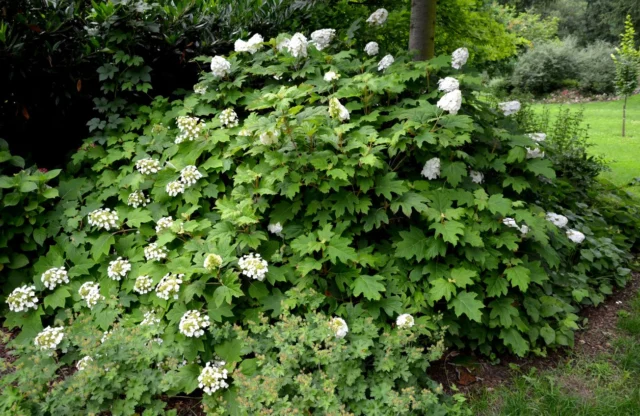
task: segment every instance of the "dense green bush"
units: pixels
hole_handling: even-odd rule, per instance
[[[529,49],[519,57],[515,65],[511,81],[513,86],[523,91],[539,95],[563,88],[575,88],[587,93],[613,93],[615,83],[615,66],[611,58],[614,49],[612,45],[601,41],[580,48],[575,38],[567,38],[562,41],[548,42],[539,44]]]
[[[615,78],[616,74],[615,65],[611,57],[615,49],[613,45],[603,41],[598,41],[579,50],[576,56],[578,67],[578,78],[580,90],[589,93],[601,94],[604,93],[613,93],[615,89]]]
[[[148,326],[139,326],[113,329],[107,336],[97,329],[89,316],[85,316],[70,324],[61,348],[73,347],[73,351],[59,358],[42,354],[34,358],[31,353],[25,353],[9,366],[10,373],[3,379],[3,394],[0,400],[0,409],[5,414],[17,414],[34,415],[38,414],[63,415],[97,414],[108,408],[114,415],[134,414],[136,408],[143,408],[146,414],[160,414],[166,403],[160,400],[160,394],[168,391],[181,363],[176,359],[151,336],[157,331]],[[27,401],[21,400],[25,394],[31,398]],[[17,353],[27,352],[19,347]],[[87,355],[92,358],[81,361]]]
[[[515,87],[525,91],[540,94],[551,92],[564,86],[564,81],[570,79],[576,79],[578,72],[578,65],[574,57],[577,45],[574,39],[569,38],[562,41],[557,41],[540,43],[529,49],[518,57],[512,76],[512,82]]]
[[[48,171],[34,167],[25,168],[25,162],[23,158],[11,155],[7,142],[0,138],[0,226],[2,231],[0,235],[0,267],[2,290],[0,294],[0,299],[28,276],[28,266],[34,262],[36,258],[45,253],[44,248],[45,242],[49,236],[44,212],[54,207],[54,200],[58,195],[58,189],[52,187],[50,181],[59,176],[60,170]]]
[[[552,161],[544,157],[545,143],[521,130],[513,116],[517,102],[495,106],[479,94],[480,77],[451,67],[449,57],[414,63],[405,56],[372,56],[348,47],[353,37],[323,32],[312,36],[322,51],[298,34],[245,45],[251,51],[198,59],[213,69],[203,74],[194,92],[179,100],[160,98],[117,124],[75,154],[60,185],[61,202],[45,217],[55,241],[22,283],[35,286],[38,309],[7,313],[5,326],[23,329],[13,343],[23,355],[34,354],[33,370],[52,375],[51,365],[71,364],[87,354],[100,363],[103,356],[95,336],[81,342],[73,335],[130,328],[151,322],[169,358],[188,361],[184,367],[164,366],[159,357],[141,347],[118,359],[132,374],[111,374],[113,366],[104,362],[106,378],[83,382],[85,376],[71,375],[63,386],[88,386],[61,402],[69,406],[111,379],[121,380],[95,409],[130,415],[135,407],[122,386],[140,383],[137,354],[144,354],[155,394],[189,392],[198,388],[198,376],[229,375],[205,401],[211,413],[251,414],[276,405],[281,414],[303,409],[310,414],[376,414],[461,411],[460,404],[434,399],[439,390],[423,376],[427,367],[445,345],[482,351],[545,354],[546,348],[572,344],[579,306],[594,304],[628,279],[628,251],[638,230],[626,224],[624,231],[584,200],[572,196],[573,184],[557,179]],[[12,408],[30,403],[41,413],[52,403],[42,377],[34,379],[37,387],[21,387],[30,373],[19,371],[2,383],[18,385],[2,391],[2,403]],[[70,283],[45,288],[40,276],[62,266],[67,270]],[[550,212],[567,215],[560,227],[548,220]],[[138,406],[155,406],[153,397],[143,396]],[[611,208],[622,216],[629,207]]]

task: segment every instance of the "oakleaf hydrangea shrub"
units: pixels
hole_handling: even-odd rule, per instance
[[[486,353],[545,354],[546,348],[572,344],[580,304],[594,304],[627,279],[627,236],[590,206],[580,212],[578,202],[562,199],[572,184],[558,181],[539,131],[522,130],[516,120],[519,102],[493,104],[479,96],[480,78],[464,67],[468,53],[462,48],[451,56],[413,63],[406,55],[350,49],[348,37],[296,33],[248,45],[229,55],[201,58],[205,68],[197,89],[180,100],[157,99],[94,146],[89,146],[72,156],[59,205],[49,214],[56,241],[36,264],[32,284],[36,286],[37,308],[7,314],[6,326],[23,328],[15,343],[36,355],[34,341],[45,325],[76,331],[75,321],[89,321],[107,343],[121,331],[148,328],[168,357],[186,363],[177,370],[154,359],[147,365],[168,379],[155,392],[203,394],[210,413],[254,414],[277,405],[283,413],[300,408],[314,414],[372,414],[372,405],[382,414],[457,412],[460,408],[437,397],[439,389],[424,376],[429,362],[438,358],[445,346],[476,349]],[[94,359],[80,374],[99,363],[93,340],[85,345],[66,335],[58,346],[45,351],[71,366],[87,355]],[[53,267],[68,269],[69,282],[49,291],[38,281],[41,274]],[[151,202],[134,206],[128,203],[131,193],[141,191]],[[562,227],[549,220],[549,212],[568,218]],[[89,281],[89,302],[78,291]],[[373,22],[384,25],[383,12]],[[28,399],[30,388],[20,391]]]
[[[33,280],[24,278],[27,271],[40,256],[46,253],[45,242],[53,235],[45,218],[45,212],[55,206],[55,201],[59,194],[58,190],[52,182],[61,173],[60,169],[51,170],[39,169],[35,166],[26,167],[24,158],[11,154],[8,143],[0,138],[0,282],[2,286],[0,293],[0,299],[4,300],[15,288]]]

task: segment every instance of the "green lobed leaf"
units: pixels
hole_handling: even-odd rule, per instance
[[[367,276],[369,275],[361,275],[356,279],[354,280],[351,286],[354,295],[358,296],[362,295],[369,300],[381,300],[381,292],[384,292],[386,290],[384,284],[379,283],[384,280],[384,277],[379,275]]]
[[[477,322],[481,322],[482,316],[482,310],[484,306],[483,302],[476,299],[477,294],[464,291],[457,294],[455,298],[450,303],[449,308],[453,307],[457,316],[459,317],[464,314],[470,319]]]
[[[513,287],[519,287],[522,292],[526,292],[531,281],[530,276],[530,270],[522,266],[516,266],[505,269],[505,275]]]

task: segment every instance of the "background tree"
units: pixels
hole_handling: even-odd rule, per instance
[[[617,55],[612,56],[616,66],[616,88],[618,93],[624,96],[623,113],[622,136],[625,137],[626,129],[626,109],[628,96],[633,94],[638,87],[638,78],[640,74],[640,50],[636,49],[635,44],[635,30],[632,21],[631,16],[627,16],[625,23],[625,30],[621,37],[620,47],[616,49]]]
[[[634,27],[640,25],[640,3],[636,0],[593,0],[588,2],[587,6],[585,24],[588,38],[593,41],[599,39],[615,42],[619,34],[625,30],[625,25],[626,19],[630,19]]]

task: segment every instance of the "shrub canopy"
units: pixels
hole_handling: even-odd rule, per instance
[[[61,199],[46,219],[47,253],[33,266],[33,275],[15,274],[14,279],[36,287],[38,309],[7,314],[6,324],[23,328],[13,344],[33,354],[34,337],[47,325],[66,327],[59,361],[22,362],[39,374],[89,355],[100,364],[92,367],[97,375],[108,374],[126,356],[108,358],[98,339],[130,331],[146,340],[165,381],[164,392],[193,392],[205,361],[229,370],[229,387],[206,398],[210,412],[251,414],[276,402],[288,411],[295,409],[322,414],[374,414],[432,412],[449,405],[426,397],[437,393],[423,372],[446,344],[492,353],[506,351],[520,355],[574,342],[578,304],[595,304],[628,278],[626,250],[634,243],[632,229],[625,230],[580,198],[573,182],[557,178],[551,161],[544,157],[544,137],[520,130],[512,114],[520,104],[493,105],[480,91],[480,78],[464,69],[453,70],[446,55],[427,62],[412,62],[405,56],[386,57],[348,48],[352,38],[340,35],[321,50],[299,34],[252,44],[258,51],[232,53],[229,57],[199,58],[214,71],[203,73],[194,92],[177,101],[159,97],[75,153],[59,186]],[[71,282],[47,289],[39,277],[50,268],[66,267]],[[67,383],[53,393],[69,407],[85,404],[91,388],[63,397]],[[49,388],[34,381],[18,389],[37,403]],[[458,79],[444,83],[453,89],[444,101],[437,82],[448,75]],[[548,212],[565,215],[567,231],[549,220]],[[412,314],[414,327],[401,326],[400,314]],[[423,398],[415,403],[402,394],[408,388]],[[260,393],[249,389],[258,379],[266,386]],[[91,399],[91,409],[102,410],[103,402]],[[138,398],[111,399],[128,406]],[[136,383],[139,369],[123,376]],[[151,329],[141,330],[138,325],[152,321]]]

